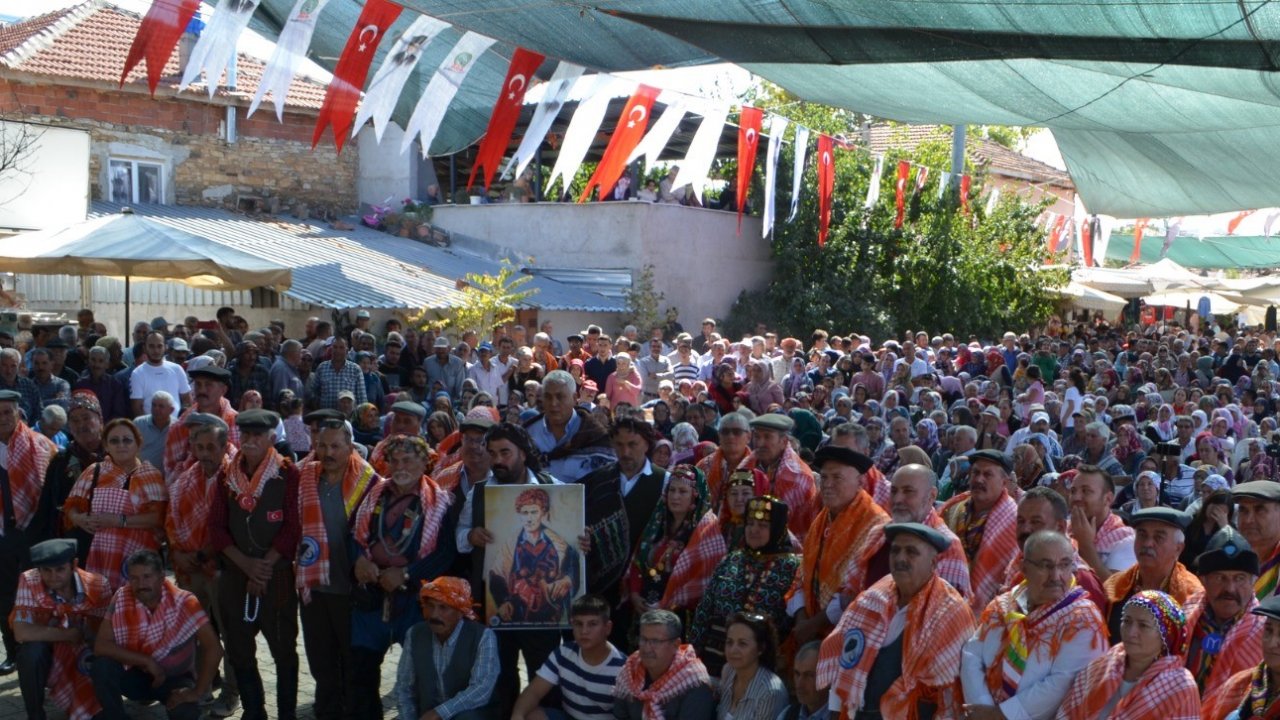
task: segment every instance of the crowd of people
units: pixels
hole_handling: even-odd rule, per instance
[[[1097,318],[989,339],[913,333],[885,341],[815,330],[808,339],[779,338],[762,327],[737,341],[721,336],[713,319],[686,334],[674,314],[646,335],[629,325],[615,338],[596,325],[561,339],[550,324],[441,335],[358,314],[349,328],[314,319],[293,339],[282,321],[254,331],[228,307],[212,321],[137,323],[127,346],[82,310],[75,325],[0,337],[0,613],[6,657],[0,675],[16,674],[28,717],[44,718],[47,699],[74,720],[127,718],[125,699],[164,704],[170,717],[296,718],[300,699],[321,719],[384,718],[382,668],[393,643],[401,646],[393,696],[399,717],[432,720],[1055,718],[1115,720],[1280,718],[1280,497],[1276,335],[1256,328],[1113,327]],[[549,528],[549,485],[582,485],[584,531],[574,539]],[[523,524],[517,543],[500,543],[485,503],[487,485],[524,485],[513,504]],[[269,699],[256,661],[260,634],[274,663],[275,697]],[[299,630],[315,697],[299,698]],[[563,620],[535,628],[502,626],[515,615]],[[485,575],[487,552],[512,573]]]

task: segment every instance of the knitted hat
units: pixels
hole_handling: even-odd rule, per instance
[[[1180,651],[1184,640],[1186,617],[1182,609],[1176,601],[1164,592],[1149,590],[1144,590],[1135,594],[1125,604],[1124,609],[1127,613],[1130,606],[1142,607],[1151,613],[1155,621],[1162,640],[1164,655]]]

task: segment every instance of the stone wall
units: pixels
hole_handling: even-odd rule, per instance
[[[242,196],[261,198],[268,205],[288,211],[303,203],[314,217],[350,213],[357,209],[358,144],[347,142],[343,153],[337,154],[328,131],[314,151],[310,149],[314,115],[286,113],[282,124],[268,105],[246,120],[244,107],[235,107],[236,142],[226,140],[228,106],[191,99],[153,98],[136,92],[24,83],[0,77],[0,114],[8,119],[85,129],[90,132],[90,197],[95,200],[109,200],[108,157],[159,163],[165,168],[165,203],[212,205],[234,209]]]

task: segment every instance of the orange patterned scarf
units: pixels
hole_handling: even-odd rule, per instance
[[[1170,575],[1159,589],[1171,596],[1182,606],[1195,594],[1203,592],[1203,588],[1198,578],[1178,562]],[[1135,592],[1139,590],[1140,573],[1139,566],[1135,565],[1126,570],[1112,575],[1104,581],[1104,589],[1109,605],[1122,604]]]
[[[1017,552],[1016,523],[1016,503],[1005,492],[985,517],[981,540],[976,555],[968,557],[970,564],[971,594],[971,607],[976,615],[982,613],[990,601],[997,595],[1002,584],[1009,559]],[[963,520],[953,520],[964,516],[971,495],[967,492],[954,497],[945,504],[940,512],[957,536],[964,538]]]
[[[57,449],[48,438],[32,430],[24,423],[19,420],[7,443],[8,463],[7,471],[11,490],[15,521],[20,529],[26,529],[38,504],[48,466]],[[0,527],[7,533],[10,529],[4,526],[3,512],[0,512]]]
[[[640,652],[632,653],[618,675],[614,689],[614,696],[624,700],[634,700],[643,703],[643,720],[666,720],[661,708],[664,704],[701,685],[711,687],[711,681],[704,665],[697,657],[691,645],[680,645],[668,671],[645,688],[646,672],[640,662]]]
[[[266,481],[276,476],[279,470],[286,462],[274,448],[270,448],[262,461],[251,477],[247,476],[240,456],[238,452],[232,457],[226,476],[227,486],[238,505],[247,513],[252,513],[264,489]]]
[[[304,603],[310,602],[312,588],[329,584],[331,552],[319,492],[319,483],[324,482],[321,462],[311,462],[301,468],[298,499],[302,536],[296,562],[296,586]],[[379,480],[373,468],[352,450],[342,479],[341,492],[344,502],[345,516],[350,523],[370,487]]]
[[[715,512],[707,511],[694,528],[685,547],[681,550],[666,584],[663,596],[659,604],[662,608],[672,610],[694,610],[701,599],[706,585],[715,569],[728,551]]]
[[[848,584],[853,561],[861,557],[859,552],[871,532],[889,522],[889,516],[875,504],[865,491],[859,491],[849,506],[833,519],[830,512],[824,509],[813,520],[805,537],[801,568],[791,595],[800,587],[805,591],[806,612],[811,617],[823,612],[833,597]]]
[[[1109,720],[1198,720],[1201,715],[1200,696],[1193,677],[1182,665],[1181,656],[1175,654],[1160,657],[1146,670],[1133,687],[1116,705],[1108,716]],[[1105,654],[1095,659],[1075,677],[1057,717],[1066,720],[1091,720],[1098,718],[1120,688],[1126,667],[1124,644],[1116,644]]]
[[[419,499],[421,511],[424,515],[421,534],[421,539],[416,557],[421,560],[434,551],[437,546],[439,531],[445,515],[453,500],[452,493],[445,491],[428,475],[424,475],[419,486]],[[357,511],[354,527],[354,539],[367,552],[375,541],[374,522],[380,522],[383,509],[381,503],[382,495],[392,490],[393,482],[388,479],[383,479],[371,488]]]

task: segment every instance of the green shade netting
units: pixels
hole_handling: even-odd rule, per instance
[[[1259,269],[1280,267],[1280,238],[1257,236],[1206,237],[1202,239],[1192,236],[1180,236],[1175,239],[1166,257],[1184,267],[1195,269],[1219,269],[1242,268]],[[1133,234],[1112,233],[1105,258],[1110,261],[1128,262],[1133,248]],[[1149,232],[1144,235],[1139,261],[1144,264],[1154,264],[1160,260],[1164,239],[1163,232]]]

